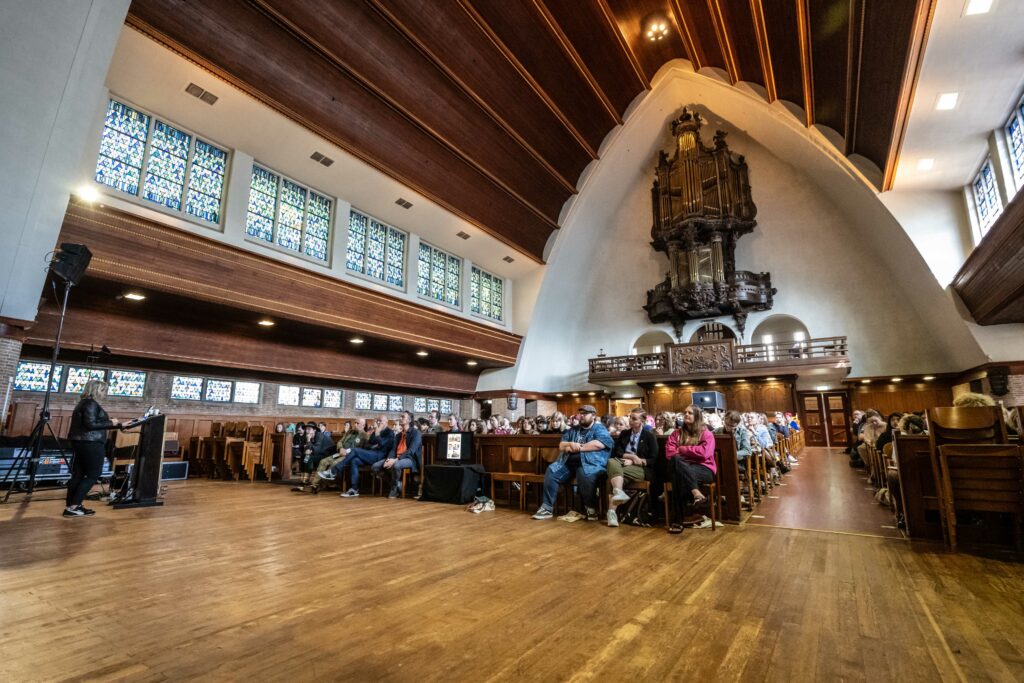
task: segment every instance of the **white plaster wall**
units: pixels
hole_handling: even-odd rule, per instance
[[[930,191],[896,190],[880,194],[879,199],[898,221],[919,251],[939,284],[944,287],[952,281],[973,247],[970,229],[970,222],[962,189],[946,191]]]
[[[0,245],[0,317],[33,321],[46,274],[47,254],[54,248],[70,193],[74,190],[79,154],[90,132],[90,113],[103,95],[102,85],[131,0],[48,0],[44,2],[12,1],[0,2],[0,146]]]
[[[688,66],[675,63],[664,68],[654,82],[654,88],[615,135],[568,210],[553,249],[513,384],[516,388],[545,391],[586,387],[587,361],[603,347],[609,355],[627,354],[637,334],[652,328],[642,308],[648,290],[664,277],[668,261],[650,248],[650,184],[657,151],[671,147],[667,124],[686,105],[697,105],[711,120],[705,130],[708,142],[715,127],[728,130],[731,150],[747,156],[759,225],[754,235],[741,238],[737,252],[738,269],[770,272],[779,291],[773,311],[749,316],[747,336],[762,318],[778,313],[793,315],[805,322],[812,336],[848,336],[854,375],[933,372],[960,369],[984,361],[984,355],[917,248],[857,170],[816,129],[807,129],[782,104],[770,105],[746,93],[695,75]],[[687,336],[701,323],[693,321],[683,332]]]

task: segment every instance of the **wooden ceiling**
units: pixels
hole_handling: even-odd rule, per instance
[[[744,81],[763,87],[766,101],[787,100],[804,109],[806,125],[823,124],[835,129],[845,139],[845,154],[861,154],[883,170],[883,190],[891,185],[935,0],[438,0],[346,0],[338,3],[315,0],[133,0],[127,21],[131,25],[537,261],[586,165],[595,158],[602,141],[665,61],[688,58],[696,69],[716,68],[733,84]],[[672,26],[667,38],[653,44],[642,35],[641,20],[661,10]]]

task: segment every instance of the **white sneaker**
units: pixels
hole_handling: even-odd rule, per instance
[[[547,520],[553,518],[553,513],[549,510],[541,506],[534,514],[532,518],[536,520]]]
[[[619,527],[619,522],[616,513],[614,509],[609,509],[607,513],[607,525],[610,527]]]
[[[558,518],[560,521],[569,522],[571,523],[586,519],[586,516],[580,513],[575,510],[572,510],[566,514],[559,517]]]
[[[353,497],[357,497],[360,495],[357,489],[351,488],[350,489],[340,494],[340,497],[348,498]]]
[[[703,516],[701,521],[693,526],[693,528],[698,529],[712,528],[712,521],[708,516]]]
[[[317,472],[318,477],[325,480],[330,481],[334,481],[336,476],[328,470],[324,470]]]
[[[627,502],[630,498],[628,494],[621,489],[615,489],[611,498],[611,502],[616,505]]]

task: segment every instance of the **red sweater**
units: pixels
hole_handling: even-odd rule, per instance
[[[705,427],[697,444],[693,445],[685,445],[680,443],[680,429],[676,430],[669,436],[665,452],[668,459],[678,456],[692,463],[705,466],[714,473],[717,471],[714,454],[715,446],[715,441],[713,433]]]

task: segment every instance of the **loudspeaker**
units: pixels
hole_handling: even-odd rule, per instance
[[[692,404],[697,406],[704,410],[714,409],[725,410],[726,408],[724,396],[720,392],[712,391],[705,391],[701,392],[692,392],[691,399]]]
[[[62,243],[59,250],[55,252],[54,257],[50,265],[50,270],[58,277],[73,285],[77,285],[84,274],[92,258],[91,251],[84,245],[68,243]]]

